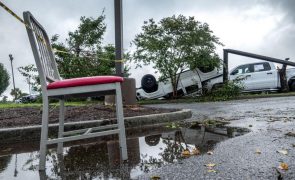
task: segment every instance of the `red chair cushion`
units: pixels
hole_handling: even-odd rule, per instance
[[[87,77],[79,78],[67,79],[54,82],[50,83],[47,85],[47,89],[55,89],[72,87],[83,86],[92,85],[105,84],[119,82],[123,82],[123,78],[122,77],[114,76],[95,76],[91,77]]]

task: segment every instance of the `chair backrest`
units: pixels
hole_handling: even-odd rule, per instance
[[[60,76],[57,67],[52,49],[48,36],[46,32],[39,22],[35,19],[31,13],[27,11],[23,13],[25,23],[26,23],[28,27],[26,27],[29,39],[32,49],[36,64],[40,78],[42,89],[42,90],[46,90],[46,87],[48,82],[52,82],[60,80]]]

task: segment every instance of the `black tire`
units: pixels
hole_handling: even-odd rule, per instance
[[[295,91],[295,80],[291,81],[291,83],[289,85],[290,91]]]
[[[149,93],[157,91],[158,87],[158,85],[156,79],[153,75],[149,74],[147,74],[143,76],[141,80],[141,84],[142,88],[145,92]]]
[[[145,139],[146,144],[148,144],[150,146],[156,146],[160,141],[161,135],[152,135],[150,136],[146,136]]]

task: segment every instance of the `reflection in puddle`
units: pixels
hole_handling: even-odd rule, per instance
[[[186,149],[198,148],[202,154],[212,150],[217,143],[226,139],[244,134],[249,131],[248,130],[221,126],[207,127],[196,125],[192,126],[187,127],[175,126],[172,127],[154,126],[130,129],[127,132],[127,141],[128,155],[129,159],[127,163],[120,162],[120,155],[118,137],[115,135],[76,142],[75,143],[65,144],[64,155],[57,155],[54,147],[48,150],[47,159],[47,168],[45,173],[39,173],[38,168],[39,156],[38,152],[39,144],[37,143],[14,144],[8,145],[1,145],[0,150],[0,179],[59,179],[131,179],[168,163],[177,163],[183,159],[182,152]]]

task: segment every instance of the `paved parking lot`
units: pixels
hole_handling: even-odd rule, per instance
[[[250,129],[251,133],[222,142],[215,147],[213,155],[194,156],[184,160],[180,163],[176,164],[170,164],[139,178],[140,179],[149,179],[153,176],[159,176],[163,179],[256,179],[278,179],[282,177],[284,179],[295,179],[295,137],[285,135],[289,132],[295,132],[295,97],[281,97],[279,98],[271,98],[218,102],[183,104],[152,105],[153,107],[180,108],[191,109],[193,112],[193,117],[187,121],[214,119],[231,121],[230,126],[246,127]],[[277,169],[281,162],[287,163],[290,168],[286,171]],[[210,163],[215,164],[213,170],[217,172],[208,172],[208,168],[204,166]],[[277,152],[281,150],[287,150],[287,155]]]

